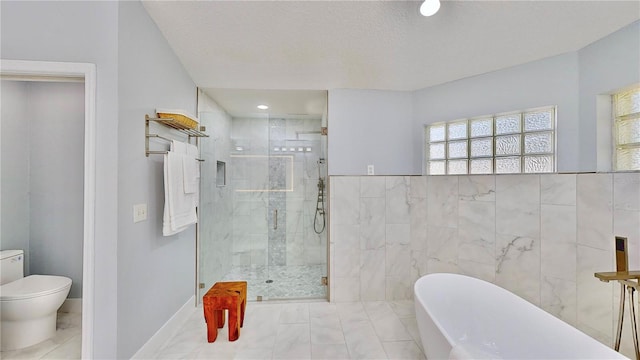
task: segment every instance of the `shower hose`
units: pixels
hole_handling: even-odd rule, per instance
[[[319,177],[318,186],[318,194],[316,210],[314,218],[314,230],[316,234],[321,234],[325,230],[326,224],[325,216],[324,197],[324,193],[325,187],[323,179]]]

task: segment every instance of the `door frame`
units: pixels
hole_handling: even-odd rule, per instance
[[[84,63],[33,61],[0,59],[0,75],[16,79],[35,80],[39,78],[57,79],[82,78],[84,82],[84,182],[83,227],[83,279],[82,302],[82,347],[81,354],[83,359],[93,359],[94,296],[95,282],[94,272],[95,244],[95,210],[96,188],[96,64]]]

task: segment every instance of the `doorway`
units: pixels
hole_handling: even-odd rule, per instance
[[[94,278],[94,260],[95,194],[95,170],[96,166],[95,149],[95,135],[96,119],[95,115],[96,93],[96,70],[94,64],[82,63],[67,63],[13,60],[2,60],[0,74],[3,80],[56,82],[63,83],[83,82],[83,116],[84,120],[82,124],[83,128],[80,133],[83,139],[80,143],[83,153],[81,160],[83,168],[80,172],[81,196],[81,218],[78,222],[82,225],[81,238],[82,248],[81,252],[82,262],[81,269],[82,289],[77,292],[82,295],[81,306],[81,354],[82,358],[93,358]],[[23,136],[30,136],[26,132]]]

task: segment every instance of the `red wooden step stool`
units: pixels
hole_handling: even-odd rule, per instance
[[[247,285],[247,281],[238,281],[236,282],[218,282],[213,285],[203,297],[203,303],[204,315],[207,326],[207,338],[208,342],[213,342],[217,339],[218,328],[223,328],[225,321],[225,315],[224,310],[228,310],[229,316],[229,341],[234,341],[238,339],[240,334],[240,329],[243,325],[246,302]]]

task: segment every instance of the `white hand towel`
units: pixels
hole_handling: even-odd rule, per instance
[[[195,194],[184,194],[183,162],[185,155],[177,154],[171,151],[164,156],[165,198],[165,203],[163,221],[163,236],[169,236],[175,234],[187,228],[188,226],[197,222]]]

